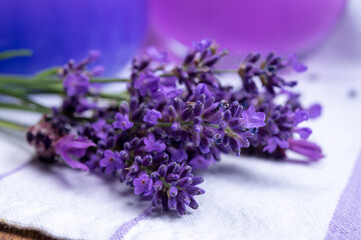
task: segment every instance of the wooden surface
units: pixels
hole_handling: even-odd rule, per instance
[[[36,230],[26,229],[20,229],[15,227],[9,226],[5,224],[0,222],[0,240],[57,240],[57,239],[47,236],[44,234]]]

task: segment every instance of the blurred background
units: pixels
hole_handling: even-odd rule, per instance
[[[304,58],[321,51],[324,45],[329,45],[326,55],[337,59],[344,58],[361,61],[361,18],[359,14],[361,10],[360,0],[196,0],[173,1],[169,0],[51,0],[0,0],[0,51],[14,49],[29,49],[33,51],[33,56],[0,61],[0,73],[33,74],[44,68],[64,64],[69,58],[80,59],[85,56],[90,49],[100,50],[102,54],[99,64],[106,65],[106,75],[115,75],[137,54],[143,54],[147,47],[154,46],[161,50],[171,51],[171,58],[175,59],[185,53],[185,49],[195,41],[206,38],[216,41],[221,48],[226,48],[231,51],[230,66],[249,51],[264,52],[273,51],[285,55],[295,53]]]

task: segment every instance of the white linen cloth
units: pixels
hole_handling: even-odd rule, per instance
[[[304,95],[303,100],[308,103],[319,102],[324,106],[322,117],[314,122],[308,122],[303,125],[311,126],[314,132],[310,139],[322,145],[326,157],[318,163],[308,166],[242,157],[222,156],[221,162],[198,174],[206,180],[201,186],[207,193],[196,198],[200,206],[198,210],[188,210],[186,215],[181,217],[174,213],[166,213],[160,210],[154,210],[146,220],[144,215],[139,218],[145,219],[128,228],[129,232],[124,235],[124,239],[287,239],[323,239],[340,195],[346,184],[358,156],[361,144],[361,44],[351,45],[352,41],[347,42],[340,52],[335,48],[349,26],[348,16],[341,24],[331,40],[317,52],[307,58],[306,63],[310,68],[308,73],[295,76],[295,79],[300,79],[298,88]],[[38,229],[58,238],[77,239],[109,239],[125,223],[137,217],[150,206],[150,202],[141,200],[132,193],[132,189],[122,184],[116,179],[105,179],[95,175],[57,165],[46,165],[32,161],[29,166],[0,180],[0,221],[22,227]],[[0,175],[11,171],[31,159],[33,151],[21,137],[12,137],[0,131]],[[1,117],[15,116],[23,121],[34,121],[34,117],[20,118],[18,114],[0,111]],[[354,32],[353,38],[360,39],[360,32]],[[349,97],[350,90],[356,92],[356,97]],[[357,24],[361,30],[361,23],[353,20],[352,24]],[[357,5],[356,0],[352,4]]]

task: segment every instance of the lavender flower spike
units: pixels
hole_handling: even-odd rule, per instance
[[[117,177],[128,186],[132,187],[135,195],[147,196],[154,207],[160,206],[167,210],[177,211],[182,215],[187,214],[188,208],[195,209],[199,207],[195,198],[206,192],[198,186],[204,179],[193,174],[192,170],[205,169],[222,159],[220,154],[249,155],[259,155],[269,158],[287,160],[290,152],[301,154],[308,159],[308,163],[320,159],[323,155],[321,148],[308,140],[313,130],[302,125],[306,121],[318,117],[321,113],[321,105],[304,106],[298,93],[291,90],[298,82],[285,80],[282,75],[283,69],[291,67],[300,72],[307,69],[293,54],[288,60],[271,53],[264,57],[256,53],[249,54],[239,65],[239,69],[229,69],[242,83],[241,87],[227,86],[220,78],[225,69],[218,69],[217,64],[228,52],[221,50],[208,39],[194,43],[184,58],[176,62],[168,62],[166,53],[158,51],[154,48],[148,49],[148,56],[144,58],[133,58],[126,91],[117,95],[125,101],[120,102],[101,92],[104,88],[97,88],[93,85],[108,82],[94,77],[102,72],[102,68],[88,68],[88,65],[99,57],[99,52],[91,52],[88,57],[77,63],[71,60],[58,71],[66,94],[60,107],[54,107],[53,114],[46,114],[39,123],[29,129],[27,137],[28,142],[35,148],[40,160],[54,163],[61,157],[70,167],[100,172]]]

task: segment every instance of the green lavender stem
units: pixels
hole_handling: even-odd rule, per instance
[[[24,103],[26,104],[30,104],[35,106],[41,109],[47,109],[46,107],[30,99],[25,95],[25,91],[17,90],[10,89],[0,88],[0,94],[8,95],[9,96],[14,97],[20,100]]]
[[[23,86],[35,85],[35,86],[47,84],[61,84],[62,80],[57,77],[45,76],[44,75],[36,78],[25,77],[21,76],[13,75],[1,75],[0,78],[0,84],[22,85]],[[91,78],[90,81],[92,83],[103,83],[122,82],[129,82],[129,79],[117,78]]]
[[[18,131],[25,132],[26,132],[29,127],[29,126],[24,125],[10,121],[6,120],[0,119],[0,128],[4,128]]]
[[[18,49],[16,50],[9,50],[0,52],[0,60],[4,60],[12,58],[21,57],[27,57],[32,55],[32,51],[25,49]]]
[[[45,114],[47,113],[51,113],[52,111],[50,109],[46,108],[42,109],[44,108],[32,107],[24,105],[20,105],[8,103],[1,103],[0,101],[0,108],[10,109],[15,110],[25,111],[36,112]]]

